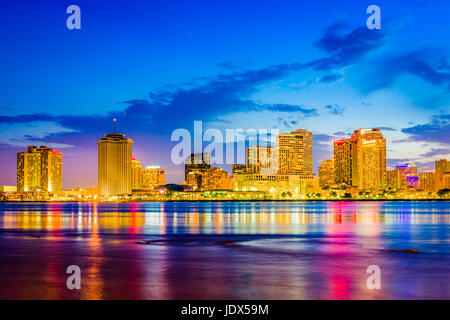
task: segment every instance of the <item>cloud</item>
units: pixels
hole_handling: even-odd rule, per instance
[[[330,113],[334,115],[342,115],[344,112],[345,108],[337,104],[333,104],[335,105],[326,105],[325,107],[329,112]]]
[[[450,145],[450,114],[442,114],[433,116],[430,122],[423,124],[414,125],[414,126],[402,129],[401,131],[409,136],[410,140],[418,141],[431,142],[435,142]]]
[[[377,127],[382,131],[396,131],[396,129],[391,127],[379,126],[381,127]]]
[[[66,128],[54,122],[48,121],[31,121],[33,122],[21,123],[0,123],[0,145],[18,147],[25,147],[29,145],[46,145],[55,148],[64,148],[73,147],[70,144],[45,142],[46,139],[60,135],[75,132],[77,130]]]
[[[436,148],[431,148],[431,151],[428,152],[421,155],[421,157],[426,157],[428,158],[433,157],[439,155],[445,155],[450,154],[450,149]]]
[[[344,24],[336,24],[327,28],[326,31],[321,39],[315,43],[315,46],[329,54],[328,56],[311,62],[308,64],[318,70],[329,70],[334,68],[346,66],[359,60],[368,53],[383,46],[385,35],[382,30],[370,30],[364,26],[365,27],[359,27],[349,32],[344,32],[348,30],[348,29]]]
[[[382,58],[375,59],[372,63],[368,65],[366,72],[363,76],[363,79],[359,81],[359,87],[366,93],[375,91],[384,88],[392,86],[396,78],[404,74],[408,74],[413,75],[435,86],[442,87],[448,92],[450,91],[450,74],[448,71],[445,59],[434,57],[439,54],[436,50],[428,49],[422,49],[394,56],[386,56]]]

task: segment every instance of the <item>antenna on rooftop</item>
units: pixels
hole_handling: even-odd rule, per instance
[[[116,120],[117,122],[116,118],[113,119],[114,125],[114,134],[116,134]]]

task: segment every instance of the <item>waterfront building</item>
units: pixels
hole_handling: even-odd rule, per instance
[[[37,147],[35,146],[29,146],[26,152],[22,151],[17,154],[17,188],[18,192],[38,191],[53,193],[60,193],[62,190],[62,153],[51,148],[44,146]]]
[[[232,190],[234,187],[234,181],[225,170],[220,168],[214,167],[204,171],[193,171],[188,174],[187,184],[191,186],[193,191],[206,190]]]
[[[146,166],[142,171],[142,178],[141,187],[144,188],[154,188],[161,185],[165,185],[165,169],[161,169],[160,166]]]
[[[449,161],[445,159],[442,159],[438,161],[435,161],[435,172],[439,173],[443,173],[450,172],[450,161]]]
[[[277,174],[271,175],[249,174],[243,174],[235,176],[235,186],[237,191],[260,191],[272,196],[280,196],[288,194],[292,196],[297,196],[315,192],[320,192],[321,190],[319,186],[319,178],[315,175],[283,175]]]
[[[203,172],[207,170],[212,166],[210,166],[211,160],[211,155],[208,151],[204,153],[192,153],[185,161],[185,181],[187,181],[188,175],[190,172],[197,171]]]
[[[396,166],[395,170],[391,170],[387,171],[386,176],[386,184],[388,188],[399,190],[406,190],[412,188],[418,190],[419,188],[419,177],[417,167],[413,164],[405,163],[407,164],[400,164]]]
[[[278,174],[300,174],[307,175],[313,173],[313,156],[312,145],[313,141],[312,132],[303,129],[299,129],[290,133],[282,133],[277,136],[277,143],[276,150],[278,158]]]
[[[335,182],[338,184],[346,184],[360,189],[368,190],[381,189],[386,186],[386,140],[383,136],[379,128],[361,129],[355,130],[351,138],[334,141],[334,162]]]
[[[334,183],[334,160],[332,159],[330,160],[325,160],[320,164],[319,169],[319,184],[321,188],[327,188],[331,187]]]
[[[132,181],[132,189],[137,189],[141,188],[142,182],[142,163],[139,161],[133,156],[131,161]]]
[[[115,122],[114,118],[114,133],[104,135],[106,136],[98,141],[98,186],[100,195],[105,196],[115,196],[119,195],[130,194],[132,189],[132,143],[133,143],[132,139],[126,138],[124,134],[120,134],[116,133]]]

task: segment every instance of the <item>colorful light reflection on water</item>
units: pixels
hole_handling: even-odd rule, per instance
[[[450,261],[450,202],[434,201],[350,202],[177,202],[111,203],[0,203],[0,218],[0,299],[273,299],[449,299]],[[66,288],[66,267],[73,263],[82,268],[82,289],[74,292]],[[369,290],[366,286],[366,268],[373,263],[382,268],[382,290]],[[416,254],[399,253],[391,250],[417,248],[422,253]]]

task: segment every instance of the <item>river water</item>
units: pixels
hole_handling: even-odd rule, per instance
[[[450,201],[367,201],[265,202],[157,202],[135,203],[0,203],[0,299],[450,299]],[[66,283],[69,274],[65,272],[69,265],[78,265],[81,271],[81,289],[68,290]],[[381,289],[369,289],[367,285],[367,268],[373,265],[380,267]],[[420,253],[405,253],[394,250],[417,249]]]

